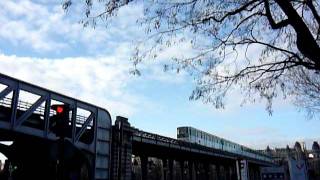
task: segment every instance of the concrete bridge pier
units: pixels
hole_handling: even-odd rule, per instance
[[[221,165],[220,164],[216,164],[217,174],[217,179],[221,180],[220,179],[222,180],[224,176],[223,172],[224,174],[224,171],[221,171]]]
[[[194,162],[195,176],[195,180],[199,180],[201,178],[200,175],[200,170],[199,163],[198,162]]]
[[[188,161],[188,172],[189,176],[188,180],[194,180],[194,165],[193,161]]]
[[[179,160],[180,169],[181,179],[181,180],[185,180],[185,161],[183,160]]]
[[[128,119],[123,117],[117,116],[117,118],[114,127],[113,125],[112,142],[112,156],[111,160],[112,164],[111,177],[112,180],[131,180],[132,166],[132,129],[129,122],[128,123]]]
[[[238,172],[238,180],[248,180],[250,179],[249,170],[249,165],[247,160],[237,160]]]
[[[219,165],[216,164],[218,163],[214,163],[212,166],[213,168],[213,178],[214,180],[219,179],[220,175]]]
[[[210,163],[206,162],[202,165],[204,165],[204,175],[206,180],[210,180],[211,175],[210,170]]]
[[[231,179],[233,180],[237,180],[237,171],[236,164],[234,163],[229,164],[231,165],[232,174],[231,175]]]
[[[172,159],[167,160],[169,161],[169,180],[174,180],[174,160]]]
[[[225,166],[224,164],[225,174],[226,180],[231,180],[231,173],[230,170],[231,172],[230,167],[227,163]]]
[[[229,162],[224,164],[223,163],[224,175],[225,179],[228,180],[237,180],[236,165],[235,163]]]
[[[167,159],[163,158],[162,161],[162,167],[163,171],[162,172],[163,176],[163,180],[167,180],[168,168],[168,163]]]
[[[148,180],[148,156],[140,156],[141,164],[141,168],[142,180]]]

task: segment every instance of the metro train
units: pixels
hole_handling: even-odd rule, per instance
[[[266,155],[249,148],[244,146],[227,140],[192,127],[178,127],[177,130],[177,139],[180,140],[198,144],[216,149],[222,150],[225,151],[232,153],[238,154],[242,156],[246,156],[251,158],[255,158],[261,160],[272,162],[272,158]]]

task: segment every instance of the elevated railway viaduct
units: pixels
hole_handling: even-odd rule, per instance
[[[141,180],[154,179],[150,173],[150,158],[156,158],[161,160],[161,174],[163,180],[184,179],[196,180],[205,179],[209,180],[214,179],[238,179],[247,180],[242,178],[240,161],[245,160],[249,163],[247,174],[248,179],[259,179],[259,167],[274,165],[272,161],[264,161],[220,150],[178,140],[139,130],[131,126],[126,118],[118,117],[113,126],[109,112],[102,108],[13,78],[0,73],[0,141],[14,141],[10,146],[0,144],[0,150],[8,159],[10,167],[5,168],[6,172],[1,172],[0,177],[10,178],[14,180],[25,179],[45,179],[52,180],[61,179],[120,180],[129,180],[137,178],[136,166],[140,166]],[[60,127],[57,126],[59,119],[55,118],[58,112],[50,107],[57,104],[67,107],[68,115],[62,128],[64,133],[63,137],[56,134]],[[139,162],[131,157],[139,157]]]

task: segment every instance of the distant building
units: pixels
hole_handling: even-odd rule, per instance
[[[304,143],[296,142],[293,148],[291,148],[288,146],[285,148],[278,148],[272,149],[268,146],[265,150],[260,150],[260,152],[267,154],[273,157],[275,162],[281,167],[282,167],[285,174],[288,179],[294,179],[298,176],[306,176],[305,179],[314,180],[320,180],[320,148],[319,143],[315,141],[312,146],[312,149],[310,150],[307,149]],[[300,178],[303,179],[305,178]]]

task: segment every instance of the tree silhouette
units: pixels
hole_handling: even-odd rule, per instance
[[[196,100],[200,99],[214,104],[216,108],[224,108],[226,94],[234,87],[240,88],[243,95],[243,101],[250,100],[254,101],[259,98],[267,99],[267,109],[271,114],[273,99],[280,94],[285,95],[293,95],[297,101],[302,98],[308,102],[314,98],[301,92],[302,86],[307,90],[310,84],[305,81],[319,78],[320,63],[319,32],[320,21],[318,0],[176,0],[172,1],[162,0],[143,1],[125,0],[103,0],[99,1],[85,0],[86,8],[83,25],[96,25],[98,20],[106,23],[116,15],[119,9],[131,3],[144,3],[144,16],[138,22],[146,28],[146,38],[138,42],[132,59],[135,69],[131,72],[139,74],[138,66],[143,60],[156,59],[165,49],[187,43],[193,50],[178,57],[172,57],[172,63],[164,65],[164,69],[184,70],[192,74],[197,80],[197,85],[190,98]],[[92,7],[94,3],[100,3],[105,9],[101,12],[94,11]],[[73,1],[69,0],[62,5],[67,10]],[[307,108],[308,104],[295,103]],[[313,81],[319,88],[319,81]],[[311,108],[312,112],[319,108]],[[294,78],[299,72],[299,78]]]

